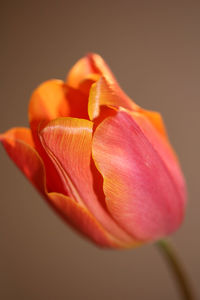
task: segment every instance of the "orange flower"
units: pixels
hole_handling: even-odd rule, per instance
[[[34,91],[30,101],[29,111],[30,129],[24,128],[14,128],[1,135],[0,139],[9,156],[54,209],[72,226],[99,245],[114,248],[130,247],[158,239],[176,230],[183,219],[185,206],[185,185],[178,161],[169,143],[161,116],[156,112],[144,110],[133,102],[120,88],[109,68],[100,56],[96,54],[90,54],[78,61],[69,72],[66,82],[58,80],[50,80],[43,83]]]

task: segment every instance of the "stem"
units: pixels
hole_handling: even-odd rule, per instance
[[[166,259],[169,265],[170,266],[176,280],[177,284],[179,287],[180,294],[182,295],[182,299],[189,300],[193,300],[195,299],[187,277],[184,270],[183,269],[182,265],[177,257],[177,256],[174,250],[170,244],[170,243],[165,240],[161,240],[157,242],[158,249],[159,248],[160,249],[163,255]]]

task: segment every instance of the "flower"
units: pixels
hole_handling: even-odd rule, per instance
[[[28,112],[30,124],[30,128],[14,128],[0,135],[0,139],[9,156],[35,187],[66,222],[100,246],[114,248],[126,248],[157,240],[175,231],[180,225],[183,219],[186,199],[185,182],[177,158],[169,142],[160,113],[145,110],[133,102],[120,88],[114,76],[102,58],[96,54],[89,54],[77,62],[70,71],[65,82],[58,80],[49,80],[41,84],[34,92],[31,98]]]

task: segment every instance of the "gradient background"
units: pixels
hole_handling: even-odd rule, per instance
[[[27,108],[30,95],[36,86],[43,81],[52,78],[64,79],[67,72],[76,60],[88,52],[96,52],[102,55],[111,67],[122,87],[138,104],[148,109],[158,110],[162,113],[168,129],[171,140],[178,154],[188,183],[189,203],[186,218],[182,228],[171,238],[178,250],[200,299],[200,266],[199,262],[200,244],[199,232],[200,224],[199,173],[200,83],[200,1],[75,1],[35,1],[1,1],[0,15],[1,44],[0,125],[1,132],[13,126],[28,126],[27,117]],[[119,251],[108,251],[99,249],[75,234],[54,214],[8,158],[0,146],[1,180],[0,227],[0,298],[6,300],[64,300],[69,299],[76,300],[83,299],[92,300],[113,299],[117,300],[142,299],[162,300],[179,299],[175,285],[165,264],[155,247],[149,245],[135,250]]]

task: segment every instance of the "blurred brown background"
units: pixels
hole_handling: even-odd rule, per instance
[[[192,280],[197,293],[200,299],[200,265],[199,261],[200,245],[199,231],[200,225],[199,173],[200,83],[200,1],[86,1],[35,1],[1,1],[0,15],[1,31],[0,107],[1,111],[0,126],[1,132],[13,126],[28,126],[27,117],[27,108],[30,94],[37,85],[46,79],[55,78],[64,79],[67,72],[76,60],[88,52],[96,52],[102,55],[111,67],[122,87],[141,106],[159,111],[163,114],[171,140],[179,156],[188,183],[189,203],[185,223],[172,239]],[[113,299],[117,300],[142,299],[162,300],[179,299],[175,285],[165,264],[155,247],[150,245],[135,250],[121,251],[108,251],[99,249],[81,238],[72,231],[51,211],[32,187],[14,166],[0,146],[1,180],[0,225],[0,299],[9,300],[64,300],[68,299],[77,300],[84,299],[91,300]]]

